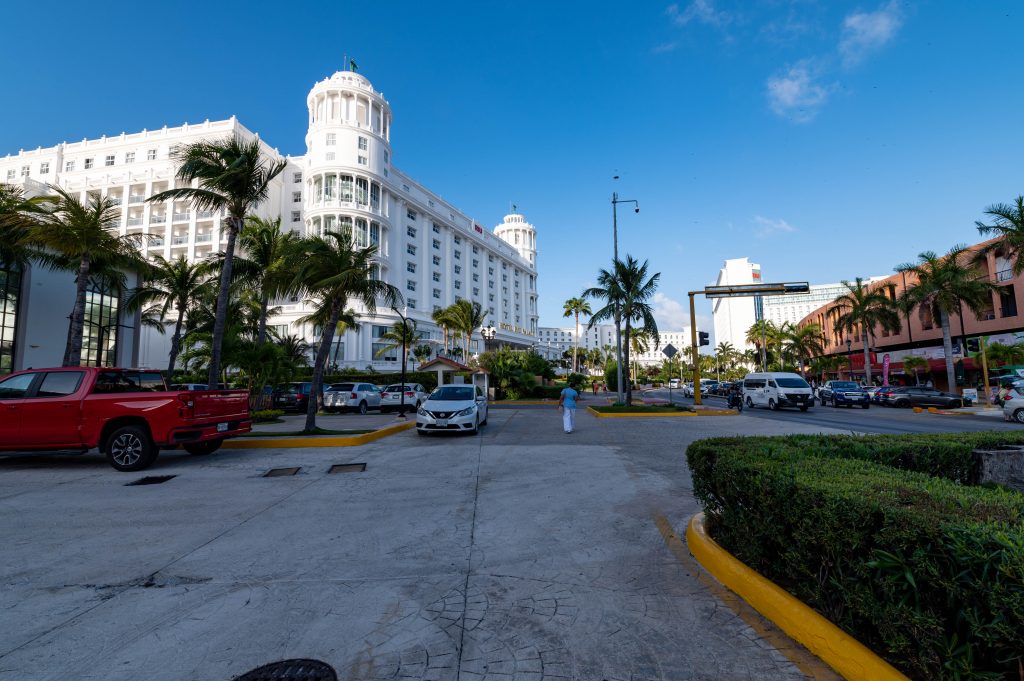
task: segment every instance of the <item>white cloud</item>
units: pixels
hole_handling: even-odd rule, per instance
[[[842,33],[838,49],[844,65],[848,67],[856,65],[891,41],[903,23],[896,0],[892,0],[873,12],[859,12],[848,15],[844,19]]]
[[[674,3],[666,8],[666,13],[674,24],[678,26],[685,26],[694,21],[704,24],[717,27],[724,27],[732,21],[731,15],[724,11],[716,9],[714,5],[714,0],[692,0],[685,10],[681,10],[678,4]]]
[[[771,77],[767,80],[766,87],[770,108],[778,115],[800,122],[808,122],[814,118],[820,108],[827,100],[830,94],[831,88],[820,83],[811,62],[806,60],[788,68],[785,72]]]
[[[677,331],[689,326],[689,310],[684,305],[661,292],[656,292],[653,299],[654,316],[660,331]]]
[[[756,232],[757,236],[762,237],[772,236],[776,234],[792,233],[798,231],[795,227],[791,225],[783,219],[771,219],[758,215],[754,217],[754,221],[758,226]]]

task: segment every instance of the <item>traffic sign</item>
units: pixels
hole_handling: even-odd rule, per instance
[[[671,344],[667,344],[662,351],[664,355],[671,359],[673,357],[677,354],[678,350]]]

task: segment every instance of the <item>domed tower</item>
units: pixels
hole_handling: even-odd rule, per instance
[[[384,178],[388,177],[391,157],[390,136],[392,116],[389,104],[365,77],[353,71],[340,71],[314,85],[307,98],[309,116],[307,136],[306,170],[303,175],[305,228],[308,235],[321,234],[327,231],[350,232],[358,245],[378,245],[383,251],[387,245],[386,233],[390,226],[386,217],[387,196]]]
[[[496,236],[512,246],[530,263],[530,268],[536,270],[536,231],[534,226],[526,221],[521,214],[514,212],[505,216],[503,223],[494,228],[494,232]]]

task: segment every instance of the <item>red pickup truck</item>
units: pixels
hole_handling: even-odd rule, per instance
[[[161,374],[156,371],[132,369],[72,367],[25,370],[0,379],[0,451],[79,450],[99,449],[118,471],[140,471],[152,464],[161,448],[172,449],[181,446],[191,454],[200,455],[215,452],[226,438],[250,431],[252,425],[246,391],[167,391]]]

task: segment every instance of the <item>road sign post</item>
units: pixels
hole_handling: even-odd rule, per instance
[[[669,383],[669,400],[670,406],[674,403],[672,397],[672,388],[671,381],[672,383],[671,360],[677,353],[677,349],[669,342],[662,350],[663,354],[666,355],[669,361],[668,373]]]

